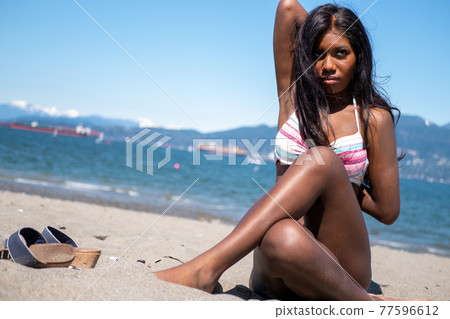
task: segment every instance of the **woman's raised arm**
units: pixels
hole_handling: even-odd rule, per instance
[[[286,92],[289,88],[294,80],[294,48],[295,36],[298,30],[308,15],[307,11],[295,0],[280,0],[276,13],[274,29],[273,45],[278,96],[279,97],[280,111],[278,122],[278,128],[283,124],[294,110],[294,106],[290,98],[290,92]]]

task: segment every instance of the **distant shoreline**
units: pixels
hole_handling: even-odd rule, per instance
[[[36,195],[42,197],[55,199],[68,200],[76,202],[81,202],[85,203],[136,211],[151,212],[164,212],[168,207],[168,205],[155,204],[151,202],[133,201],[114,200],[113,196],[100,196],[97,194],[91,194],[82,191],[68,190],[62,190],[55,187],[45,188],[35,185],[20,183],[11,180],[0,178],[0,191],[8,191],[16,193],[22,193],[30,195]],[[207,221],[218,220],[224,224],[235,225],[238,221],[222,216],[214,215],[210,213],[198,210],[185,208],[181,209],[175,207],[167,212],[167,214],[174,216]]]

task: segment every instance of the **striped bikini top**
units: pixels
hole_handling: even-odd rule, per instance
[[[357,127],[357,132],[352,135],[341,137],[330,144],[330,146],[342,161],[347,172],[350,182],[360,186],[362,182],[369,163],[367,156],[367,152],[364,146],[362,137],[360,133],[356,101],[353,97],[354,110]],[[309,148],[305,141],[302,138],[299,129],[299,122],[295,111],[283,125],[276,135],[275,148],[275,158],[276,162],[280,161],[282,164],[289,165],[295,162],[296,158],[303,153]]]

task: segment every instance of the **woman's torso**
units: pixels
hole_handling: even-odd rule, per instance
[[[335,140],[329,145],[341,159],[348,174],[350,181],[357,192],[368,166],[367,152],[364,146],[362,133],[363,129],[359,123],[359,114],[355,100],[353,105],[349,105],[343,109],[333,113],[328,116],[328,120],[334,133]],[[304,141],[300,133],[298,119],[294,109],[291,114],[279,128],[276,139],[275,151],[277,168],[277,177],[281,176],[290,164],[294,162],[299,155],[306,151],[309,147],[307,141]],[[280,112],[280,122],[283,123],[282,115]],[[287,118],[284,112],[283,117]],[[330,137],[332,133],[328,132]]]

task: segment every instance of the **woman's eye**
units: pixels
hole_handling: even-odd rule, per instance
[[[336,53],[338,57],[344,57],[348,55],[348,51],[346,50],[338,50],[340,51],[336,51],[338,52]]]
[[[314,58],[317,59],[322,57],[323,53],[323,52],[318,51],[314,53]]]

